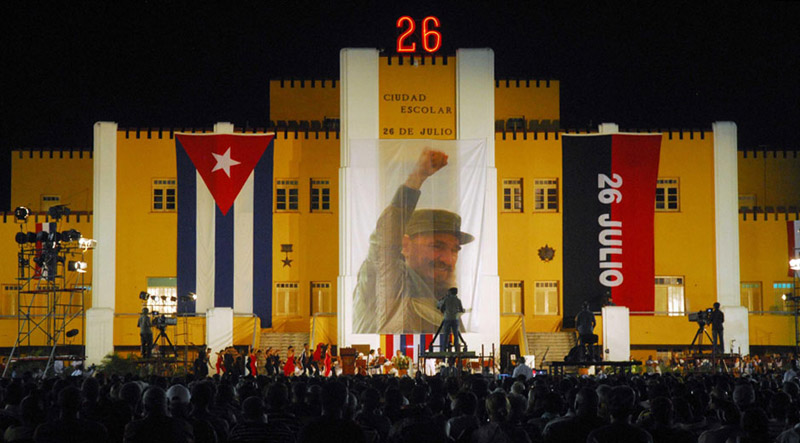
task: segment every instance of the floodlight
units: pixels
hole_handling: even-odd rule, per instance
[[[61,239],[66,242],[76,241],[77,240],[81,238],[81,233],[78,231],[74,229],[70,229],[61,233]]]
[[[790,259],[789,264],[790,268],[795,271],[800,271],[800,258],[792,258],[794,259]]]
[[[28,217],[30,214],[30,210],[23,206],[19,206],[21,207],[17,207],[14,211],[15,219],[18,221],[23,222],[21,221],[26,221]]]
[[[48,215],[55,220],[59,220],[62,216],[67,215],[71,213],[70,209],[64,205],[57,205],[51,206],[48,210]]]
[[[787,300],[787,294],[782,294],[781,297],[782,300],[785,301]]]
[[[93,239],[89,239],[81,237],[78,241],[79,247],[80,247],[85,250],[83,251],[90,249],[94,249],[97,245],[97,241]]]
[[[149,295],[147,292],[143,291],[142,290],[139,294],[139,298],[142,300],[147,300],[149,296]]]
[[[28,238],[26,234],[22,232],[18,232],[17,234],[16,232],[15,238],[16,242],[21,245],[26,243]]]
[[[48,232],[46,231],[38,231],[36,234],[36,239],[35,237],[36,242],[43,242],[47,241],[48,236]]]
[[[80,273],[85,273],[87,269],[87,263],[82,261],[69,261],[68,264],[68,270]]]
[[[36,241],[36,233],[32,232],[27,232],[27,242],[30,243],[35,243]]]
[[[196,293],[192,292],[188,292],[187,294],[183,295],[180,296],[180,300],[183,302],[189,302],[196,301],[197,297]]]
[[[72,329],[68,331],[67,331],[65,335],[69,338],[73,337],[79,334],[79,330],[77,329]]]

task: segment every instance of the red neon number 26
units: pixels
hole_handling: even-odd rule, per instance
[[[440,49],[442,42],[442,37],[440,32],[431,28],[437,28],[441,25],[438,17],[430,16],[422,20],[422,24],[421,41],[423,48],[426,52],[433,53]],[[407,25],[407,29],[397,38],[397,53],[412,53],[416,51],[416,43],[412,41],[409,45],[405,40],[415,32],[415,22],[410,16],[402,16],[397,21],[396,28],[402,28]]]

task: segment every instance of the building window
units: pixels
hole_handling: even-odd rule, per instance
[[[155,311],[161,314],[175,314],[177,311],[177,278],[171,277],[165,278],[147,278],[147,288],[146,292],[151,295],[146,301],[146,306],[151,312]]]
[[[655,279],[655,301],[654,305],[656,315],[682,316],[685,315],[684,282],[684,278],[675,276],[657,276]]]
[[[275,285],[275,308],[274,312],[276,316],[299,316],[299,284],[296,282],[277,282]]]
[[[558,179],[534,179],[534,211],[539,212],[558,212],[559,207],[558,198]]]
[[[523,201],[522,192],[523,190],[521,178],[516,178],[512,179],[503,179],[503,212],[515,212],[519,213],[523,212]]]
[[[175,212],[177,208],[176,204],[177,192],[177,185],[176,179],[153,179],[152,188],[152,203],[151,210],[154,212]]]
[[[501,313],[522,313],[523,311],[522,303],[523,297],[523,281],[505,281],[503,287],[503,294],[501,308]]]
[[[761,282],[742,282],[740,285],[740,302],[741,306],[745,306],[751,312],[758,312],[762,311],[762,287]]]
[[[278,179],[276,182],[276,211],[298,211],[299,205],[299,196],[298,179]]]
[[[671,212],[676,212],[680,210],[679,199],[679,180],[676,178],[659,178],[657,181],[656,196],[655,201],[656,207],[656,211]]]
[[[330,212],[330,179],[311,179],[310,194],[310,212]]]
[[[535,281],[534,306],[534,315],[558,315],[559,311],[559,306],[558,281]]]
[[[792,308],[792,302],[787,299],[792,296],[794,287],[793,282],[773,282],[773,304],[770,308],[770,311],[782,311],[791,312]]]
[[[336,311],[331,294],[331,282],[311,282],[311,297],[312,315],[316,313],[331,313]]]
[[[41,195],[41,212],[47,212],[50,207],[60,205],[60,195]]]

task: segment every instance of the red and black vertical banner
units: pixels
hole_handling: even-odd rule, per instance
[[[563,215],[563,325],[571,328],[583,302],[588,301],[592,310],[599,310],[608,295],[617,306],[626,306],[632,311],[652,311],[654,307],[654,211],[661,139],[661,135],[614,134],[590,136],[562,136]]]

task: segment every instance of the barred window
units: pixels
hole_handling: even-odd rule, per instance
[[[559,208],[558,191],[558,179],[552,178],[554,179],[534,179],[534,211],[539,212],[558,212]]]
[[[684,278],[675,276],[657,276],[655,279],[655,294],[654,309],[659,315],[680,316],[684,315],[685,307],[684,282]]]
[[[175,178],[160,178],[152,180],[152,199],[151,210],[154,212],[175,212],[177,208],[177,183]]]
[[[679,179],[675,178],[659,178],[657,181],[655,204],[656,211],[667,212],[676,212],[680,210],[679,197]]]
[[[276,211],[281,212],[298,211],[299,207],[299,196],[298,179],[278,179],[276,182]]]
[[[503,212],[516,212],[518,213],[523,212],[523,194],[522,178],[515,178],[511,179],[503,179]]]
[[[330,180],[328,179],[312,178],[310,186],[310,212],[328,212],[331,210],[330,199]]]
[[[312,313],[327,313],[336,312],[336,308],[334,302],[331,292],[331,282],[311,282],[312,309]]]

